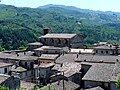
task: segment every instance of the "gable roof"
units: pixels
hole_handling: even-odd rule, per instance
[[[81,64],[79,63],[71,62],[67,63],[69,62],[66,62],[62,64],[62,66],[61,68],[61,64],[57,64],[51,69],[53,70],[57,70],[61,72],[64,72],[64,76],[67,77],[69,77],[75,74],[80,72],[81,66]]]
[[[97,87],[90,88],[88,89],[83,89],[86,90],[105,90],[99,86]]]
[[[49,46],[42,46],[42,47],[34,49],[34,51],[38,51],[51,50],[61,50],[63,49],[59,47]]]
[[[90,55],[86,54],[79,54],[77,59],[77,54],[65,54],[63,55],[62,55],[56,59],[57,64],[58,63],[69,62],[83,62],[81,61],[96,63],[94,62],[99,63],[101,62],[106,63],[113,63],[113,65],[116,61],[116,59],[120,60],[120,56],[117,56],[113,55],[115,56],[111,55],[92,55],[88,54]]]
[[[111,77],[111,81],[116,82],[117,79],[119,74],[120,74],[120,62],[118,60],[115,64],[115,66],[113,70],[112,76]]]
[[[45,59],[50,60],[56,60],[59,56],[59,54],[43,54],[37,59],[40,60],[47,60]]]
[[[83,80],[91,81],[102,82],[110,82],[113,70],[114,66],[116,65],[112,64],[108,64],[102,63],[97,64],[99,63],[95,64],[88,70],[88,71],[84,76],[82,79]]]
[[[116,47],[111,45],[101,45],[103,46],[97,46],[92,48],[95,49],[106,49],[104,50],[109,49],[111,50],[112,49],[116,49]]]
[[[46,35],[39,37],[42,38],[72,38],[76,35],[78,34],[46,34]]]
[[[29,61],[33,60],[37,60],[38,57],[36,56],[27,55],[26,53],[24,56],[24,53],[18,53],[18,57],[16,53],[15,54],[11,53],[8,53],[0,52],[0,59],[3,60],[16,60],[17,61],[22,60]]]
[[[34,42],[32,43],[28,43],[28,45],[36,45],[40,46],[44,45],[40,42]]]
[[[38,66],[41,68],[47,68],[52,67],[56,64],[54,63],[42,63]]]
[[[75,82],[69,81],[64,80],[64,86],[65,90],[75,90],[79,88],[80,86],[79,85],[74,83]],[[49,86],[53,88],[55,90],[63,90],[63,80],[55,82],[50,85],[48,85],[45,87],[42,88],[45,90],[47,90],[47,86],[48,88]]]
[[[20,67],[14,68],[13,67],[11,71],[18,72],[23,72],[28,70],[24,68],[19,66]]]
[[[10,63],[6,63],[0,62],[0,68],[2,67],[6,67],[14,65]]]

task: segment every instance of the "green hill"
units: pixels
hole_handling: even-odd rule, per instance
[[[77,8],[77,10],[72,8],[67,9],[65,9],[69,7],[64,8],[60,7],[34,8],[36,9],[30,8],[20,8],[8,5],[0,5],[0,50],[4,50],[18,49],[26,47],[27,43],[36,41],[38,37],[42,35],[42,30],[45,26],[46,27],[50,28],[50,33],[75,33],[82,34],[85,39],[85,43],[91,44],[97,41],[109,41],[117,43],[119,43],[120,35],[120,26],[119,13],[105,12],[101,12],[97,11],[98,12],[86,10],[86,13],[84,8],[83,12],[82,9]]]

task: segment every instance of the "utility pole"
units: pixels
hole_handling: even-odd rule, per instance
[[[62,71],[63,73],[63,90],[65,90],[64,78],[64,71]]]

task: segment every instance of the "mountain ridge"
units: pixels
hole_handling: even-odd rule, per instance
[[[73,6],[62,5],[54,4],[48,4],[46,5],[37,7],[37,8],[41,8],[44,9],[54,7],[58,7],[70,10],[74,10],[79,11],[81,10],[90,12],[103,13],[114,14],[112,13],[120,14],[120,12],[108,11],[104,11],[96,10],[86,9],[80,8]]]

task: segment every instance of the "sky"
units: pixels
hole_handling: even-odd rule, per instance
[[[26,7],[37,8],[37,7],[49,4],[55,4],[60,5],[73,6],[84,9],[96,10],[105,11],[111,11],[120,12],[120,0],[0,0],[1,1],[0,4],[13,5],[19,7]]]

